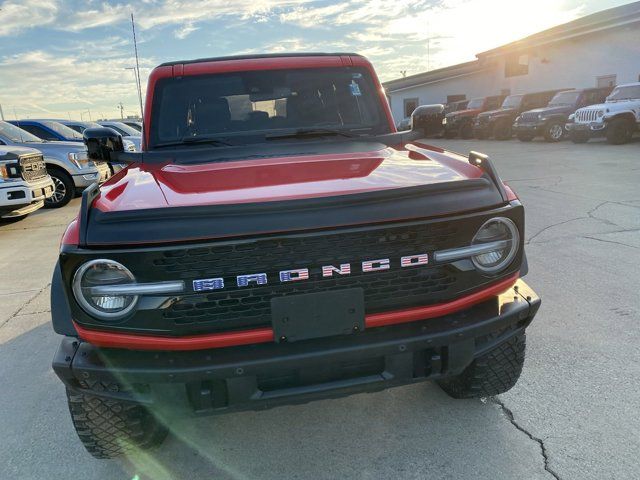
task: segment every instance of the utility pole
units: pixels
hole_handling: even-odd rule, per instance
[[[138,92],[141,120],[143,117],[143,106],[141,90],[140,72],[139,67],[139,62],[137,44],[135,29],[134,15],[131,12],[131,18],[134,48],[136,63],[136,80]]]
[[[1,103],[0,105],[0,119],[4,121],[5,119]]]
[[[124,119],[124,107],[122,102],[120,102],[117,106],[120,111],[121,119]]]

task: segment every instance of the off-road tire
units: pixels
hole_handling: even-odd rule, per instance
[[[518,134],[517,137],[519,141],[524,142],[531,142],[534,138],[534,136],[529,134]]]
[[[632,137],[634,125],[628,120],[623,118],[613,120],[608,124],[606,134],[607,141],[609,144],[616,145],[624,144],[630,141]]]
[[[464,123],[460,128],[459,134],[462,139],[469,139],[473,138],[473,127],[471,123]]]
[[[75,186],[72,178],[64,171],[58,168],[48,167],[47,172],[51,177],[54,183],[54,192],[52,196],[45,200],[44,208],[61,208],[68,204],[75,197]]]
[[[483,356],[476,359],[458,376],[438,381],[441,388],[451,397],[458,399],[487,397],[503,393],[511,389],[516,383],[521,373],[524,362],[526,345],[526,335],[522,333],[501,344]]]
[[[495,139],[501,141],[505,140],[509,140],[512,136],[512,128],[510,124],[505,121],[501,121],[503,122],[498,122],[495,126],[493,130],[493,135]]]
[[[162,444],[168,433],[167,428],[163,425],[144,407],[131,403],[97,397],[85,394],[80,394],[67,390],[68,405],[73,423],[79,438],[88,452],[94,457],[100,459],[113,458],[139,450],[150,448]]]
[[[545,126],[544,135],[545,140],[550,143],[557,142],[561,141],[565,136],[565,132],[564,127],[562,123],[555,121],[553,121]]]
[[[581,144],[586,143],[590,140],[590,135],[586,132],[573,132],[573,130],[570,134],[570,138],[573,143],[576,144]]]

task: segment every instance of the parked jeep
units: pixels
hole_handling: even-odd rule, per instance
[[[54,187],[53,181],[47,173],[46,166],[41,152],[32,148],[0,146],[0,218],[4,221],[14,221],[23,219],[29,214],[44,206],[44,201],[53,195]]]
[[[437,137],[442,136],[444,132],[443,125],[443,120],[445,116],[445,105],[441,104],[435,104],[431,105],[422,105],[416,108],[413,113],[411,119],[411,129],[419,129],[424,132],[426,137]]]
[[[432,379],[452,398],[485,397],[505,392],[515,385],[524,363],[526,332],[541,302],[521,278],[528,271],[524,250],[524,208],[514,193],[503,183],[487,156],[472,152],[467,157],[426,144],[421,109],[415,110],[411,133],[396,133],[388,103],[371,63],[359,55],[338,53],[246,56],[163,63],[150,73],[143,153],[125,153],[120,138],[107,128],[84,131],[91,159],[132,163],[124,172],[84,192],[80,212],[64,234],[51,288],[53,329],[63,337],[52,366],[65,385],[72,421],[85,448],[98,459],[159,445],[177,415],[221,413],[239,409],[258,409],[380,389]]]
[[[504,95],[498,95],[473,99],[469,101],[465,109],[446,114],[445,118],[443,122],[446,138],[454,138],[459,135],[462,139],[469,139],[473,137],[473,126],[476,116],[480,113],[490,110],[494,110],[500,107],[505,97]]]
[[[57,208],[65,205],[79,192],[94,183],[100,183],[111,177],[111,172],[107,163],[88,159],[86,145],[74,142],[48,142],[8,122],[0,121],[0,145],[29,147],[38,149],[43,154],[48,173],[53,180],[55,187],[53,195],[45,201],[45,208]]]
[[[571,140],[575,143],[584,143],[593,137],[605,135],[609,144],[624,144],[631,140],[632,136],[640,128],[640,82],[616,86],[604,103],[589,106],[578,110],[570,117],[566,127],[570,134]]]
[[[474,137],[482,139],[494,137],[497,140],[506,140],[511,138],[513,134],[512,127],[517,116],[526,111],[540,107],[545,107],[557,92],[568,89],[561,89],[525,94],[513,95],[507,96],[499,109],[481,113],[476,118],[474,125]]]
[[[603,102],[611,91],[612,87],[594,88],[570,90],[557,93],[546,107],[538,108],[524,112],[516,118],[513,128],[518,139],[522,141],[530,141],[539,136],[543,136],[547,142],[556,142],[562,140],[565,136],[566,131],[565,126],[569,116],[582,107]]]

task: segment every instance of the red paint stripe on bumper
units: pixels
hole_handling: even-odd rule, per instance
[[[166,337],[117,333],[93,330],[84,328],[74,322],[77,331],[81,339],[99,347],[132,349],[133,350],[162,350],[177,351],[198,350],[272,342],[274,338],[272,329],[265,328],[233,332],[180,337]],[[502,293],[512,287],[519,278],[519,272],[494,284],[485,289],[452,301],[428,306],[375,314],[367,315],[365,319],[366,328],[372,328],[435,318],[456,312],[465,309]]]

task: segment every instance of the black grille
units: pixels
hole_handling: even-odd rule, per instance
[[[24,180],[29,181],[40,179],[46,176],[47,174],[46,166],[42,156],[40,155],[35,155],[37,156],[23,157],[20,158],[21,175]]]
[[[521,114],[520,118],[522,122],[536,122],[538,119],[538,113],[530,112],[526,112],[522,114]]]
[[[373,313],[397,308],[410,307],[445,299],[455,293],[459,273],[446,266],[400,268],[399,262],[402,256],[429,253],[443,246],[452,244],[460,230],[448,221],[439,224],[410,226],[339,234],[265,240],[241,244],[179,249],[166,252],[152,263],[167,278],[183,278],[189,286],[193,279],[220,277],[225,279],[226,289],[209,293],[188,295],[164,311],[164,317],[180,325],[205,322],[223,330],[241,326],[261,326],[270,324],[270,302],[273,297],[293,294],[328,291],[338,289],[361,287],[365,294],[366,313]],[[264,286],[237,287],[235,283],[236,275],[266,272],[270,283]],[[309,268],[310,279],[306,281],[283,283],[278,282],[278,272],[283,269]],[[361,261],[391,258],[392,268],[385,271],[363,273],[359,267]],[[337,265],[349,262],[352,266],[352,274],[348,276],[335,275],[331,278],[323,278],[320,271],[323,265]]]

